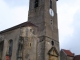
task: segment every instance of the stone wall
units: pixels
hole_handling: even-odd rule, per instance
[[[67,56],[67,60],[73,60],[74,57]]]
[[[63,51],[61,49],[60,54],[60,60],[67,60],[67,57]]]
[[[8,50],[9,40],[13,40],[13,42],[12,53],[11,60],[16,60],[16,57],[17,53],[16,55],[18,44],[18,42],[20,34],[20,29],[15,29],[17,30],[11,30],[13,31],[6,32],[2,34],[0,34],[1,36],[5,36],[4,37],[1,41],[4,41],[3,52],[2,56],[2,60],[6,60],[7,50]]]

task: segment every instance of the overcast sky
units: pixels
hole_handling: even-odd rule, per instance
[[[57,6],[58,20],[59,34],[60,48],[62,49],[66,49],[70,50],[74,53],[76,54],[80,54],[80,34],[79,36],[80,32],[80,0],[60,0],[57,2]],[[28,12],[29,4],[29,0],[0,0],[0,31],[1,31],[3,30],[11,27],[26,21],[29,19],[27,19],[28,17]]]

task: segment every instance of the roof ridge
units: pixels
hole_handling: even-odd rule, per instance
[[[74,56],[74,54],[69,50],[62,49],[63,52],[64,50],[64,54],[65,52],[67,56]]]

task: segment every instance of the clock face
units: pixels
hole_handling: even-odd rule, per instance
[[[51,9],[49,9],[49,12],[52,17],[54,16],[54,11]]]

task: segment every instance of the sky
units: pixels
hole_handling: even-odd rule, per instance
[[[57,2],[57,6],[58,20],[59,37],[60,47],[60,49],[67,49],[72,51],[76,55],[80,54],[80,35],[79,37],[80,31],[80,16],[79,18],[80,14],[80,0],[58,0]],[[0,31],[1,31],[3,30],[19,24],[28,20],[28,16],[29,4],[29,0],[0,0]]]

